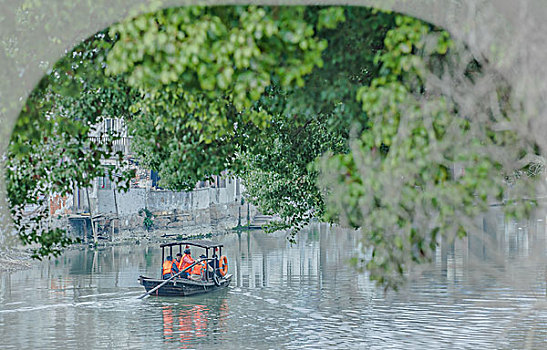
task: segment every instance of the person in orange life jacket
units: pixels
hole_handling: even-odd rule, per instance
[[[206,262],[207,261],[203,261],[198,264],[194,265],[194,266],[191,273],[193,279],[197,279],[202,278],[200,279],[205,279],[205,275],[204,270],[207,265],[207,270],[212,273],[212,269],[210,265],[209,267]],[[202,259],[206,259],[206,255],[201,255],[200,258]]]
[[[181,253],[177,253],[176,256],[176,260],[175,264],[176,263],[179,270],[180,271],[182,271],[182,255]]]
[[[187,267],[195,262],[195,261],[191,256],[191,252],[188,246],[187,245],[185,251],[184,249],[184,254],[182,257],[181,262],[179,266],[179,270],[181,271]],[[181,277],[186,278],[188,278],[190,270],[190,269],[181,274]]]
[[[168,279],[179,272],[179,270],[172,258],[172,256],[167,256],[167,257],[163,264],[162,269],[162,278],[164,279]]]

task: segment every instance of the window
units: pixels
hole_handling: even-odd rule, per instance
[[[105,132],[111,132],[113,128],[113,119],[111,118],[106,118],[105,121]]]

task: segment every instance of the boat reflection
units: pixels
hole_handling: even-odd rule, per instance
[[[163,335],[165,341],[170,343],[174,342],[178,343],[179,348],[195,347],[196,341],[202,338],[211,338],[218,334],[226,332],[226,319],[228,316],[228,306],[225,298],[220,298],[219,300],[207,299],[204,304],[182,305],[167,305],[162,307]]]

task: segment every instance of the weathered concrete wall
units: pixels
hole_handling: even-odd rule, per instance
[[[125,193],[116,192],[116,195],[113,190],[97,190],[96,209],[93,214],[116,214],[116,207],[114,199],[114,195],[115,195],[118,209],[118,215],[123,216],[135,214],[141,209],[145,208],[147,204],[146,198],[148,197],[145,189],[138,188],[132,189]]]
[[[184,210],[188,210],[191,206],[191,199],[192,193],[184,192],[162,191],[152,191],[148,193],[146,202],[147,208],[152,211],[161,211]]]
[[[151,211],[154,215],[153,219],[154,225],[152,229],[148,232],[144,227],[144,216],[136,214],[126,215],[120,216],[120,220],[111,220],[105,221],[106,227],[98,227],[101,232],[115,232],[111,238],[114,240],[145,236],[160,237],[165,234],[185,235],[188,234],[202,234],[221,231],[228,230],[234,227],[238,224],[239,214],[241,211],[241,225],[247,224],[247,205],[242,205],[238,202],[224,204],[213,204],[209,207],[204,209],[193,208],[193,209],[181,211],[176,209],[171,211]],[[256,208],[251,205],[249,212],[251,220],[257,213]],[[111,230],[110,225],[114,224],[115,230]]]
[[[238,201],[237,200],[233,186],[226,188],[209,188],[197,189],[191,192],[157,191],[151,191],[139,188],[133,189],[125,193],[116,192],[116,198],[118,209],[118,215],[123,216],[137,214],[141,209],[146,208],[153,212],[185,211],[206,209],[216,204],[227,204]],[[113,190],[97,190],[96,207],[94,214],[116,214],[116,208]]]
[[[205,209],[209,207],[212,202],[211,200],[210,189],[206,188],[207,189],[199,189],[192,192],[191,203],[191,208],[200,209]]]
[[[197,189],[191,192],[153,191],[139,188],[123,193],[116,192],[116,199],[118,210],[118,220],[114,220],[116,216],[116,208],[113,190],[97,190],[95,198],[91,195],[94,216],[101,215],[106,218],[97,220],[98,225],[102,224],[109,227],[98,227],[99,232],[112,232],[114,239],[130,236],[149,235],[161,235],[168,232],[177,234],[192,233],[205,233],[222,230],[229,229],[237,225],[240,219],[242,224],[247,224],[247,205],[240,205],[242,190],[238,194],[235,180],[226,183],[226,188],[207,188]],[[139,215],[139,211],[145,208],[152,212],[154,225],[151,232],[146,231],[144,225],[144,214]],[[250,218],[254,217],[258,211],[250,205]],[[112,231],[111,226],[115,227]]]

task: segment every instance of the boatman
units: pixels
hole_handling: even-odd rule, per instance
[[[212,261],[213,269],[213,274],[211,274],[210,278],[212,278],[214,274],[215,274],[220,277],[221,277],[219,270],[219,258],[217,254],[218,250],[218,249],[216,246],[213,251]]]
[[[168,279],[179,272],[179,270],[177,266],[174,262],[172,258],[172,256],[167,256],[167,257],[163,264],[162,269],[162,278],[164,279]]]

